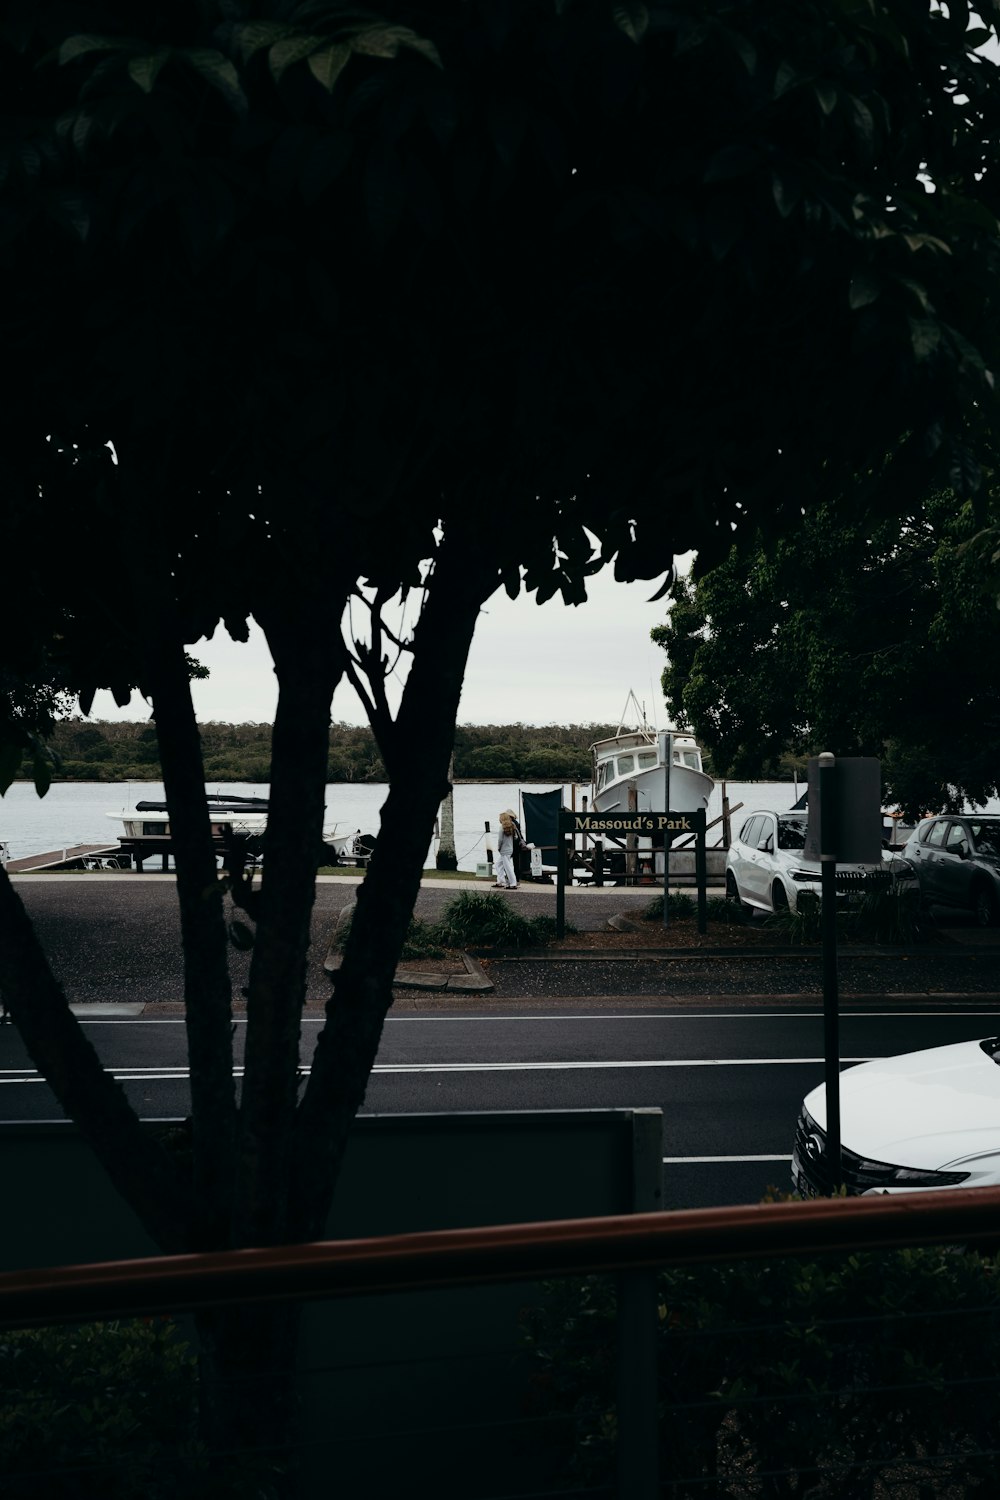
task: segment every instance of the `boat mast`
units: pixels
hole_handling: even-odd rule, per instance
[[[647,720],[644,705],[640,705],[632,688],[630,688],[615,736],[621,735],[623,729],[627,727],[626,722],[630,707],[634,709],[636,724],[636,731],[651,737],[654,733]]]

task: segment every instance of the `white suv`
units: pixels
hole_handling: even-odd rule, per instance
[[[771,913],[796,912],[800,893],[804,891],[820,896],[821,868],[819,862],[804,857],[808,820],[805,811],[779,812],[760,810],[748,813],[726,854],[726,895],[747,907]],[[837,891],[842,897],[853,889],[862,891],[881,876],[913,878],[910,865],[884,850],[882,864],[837,864]]]

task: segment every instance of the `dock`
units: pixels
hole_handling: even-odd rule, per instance
[[[120,853],[120,843],[116,841],[110,844],[82,844],[22,858],[7,861],[4,867],[8,874],[28,873],[64,869],[120,868],[118,857]]]

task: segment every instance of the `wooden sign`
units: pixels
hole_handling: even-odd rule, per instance
[[[605,813],[562,811],[560,815],[560,830],[563,834],[616,835],[642,834],[647,836],[668,833],[672,835],[705,833],[706,812],[702,809],[695,812],[613,812]]]

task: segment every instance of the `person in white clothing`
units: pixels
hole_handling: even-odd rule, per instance
[[[517,821],[512,811],[508,809],[499,814],[500,828],[497,846],[496,863],[497,889],[516,889],[518,884],[515,868],[514,858],[520,839]]]

